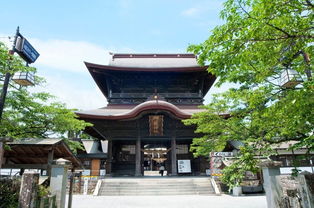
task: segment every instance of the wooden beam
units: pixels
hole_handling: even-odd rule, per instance
[[[48,165],[46,164],[5,164],[1,167],[3,168],[14,169],[48,169]]]
[[[26,163],[34,163],[32,162],[28,162],[31,160],[42,160],[47,161],[47,155],[44,156],[40,155],[36,157],[36,156],[21,155],[17,154],[13,155],[7,155],[6,153],[5,158],[10,159],[17,159],[19,161],[29,161]]]
[[[92,130],[93,128],[95,132],[96,131],[102,138],[106,140],[106,136],[102,133],[96,128],[94,127],[96,126],[92,126]]]
[[[11,147],[11,150],[6,151],[6,154],[11,152],[15,155],[22,155],[20,156],[25,155],[29,155],[33,154],[29,152],[25,152],[21,146],[20,144],[19,146],[15,146]]]
[[[45,154],[31,154],[31,153],[29,154],[25,153],[21,154],[20,152],[17,152],[13,150],[13,151],[11,150],[9,150],[5,152],[5,156],[6,158],[9,157],[14,157],[18,155],[19,157],[28,158],[47,158],[47,153]]]

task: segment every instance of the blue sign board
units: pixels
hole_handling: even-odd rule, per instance
[[[17,52],[26,62],[30,64],[35,62],[36,60],[39,56],[40,55],[33,47],[23,36],[19,36],[17,43],[15,48]]]

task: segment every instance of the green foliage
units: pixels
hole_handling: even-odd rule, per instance
[[[10,55],[7,47],[1,42],[0,43],[0,75],[9,72],[13,74],[16,72],[32,71],[35,72],[36,70],[35,68],[31,67],[26,67],[22,59],[16,56]]]
[[[201,44],[189,46],[188,50],[198,55],[200,64],[208,66],[208,71],[219,78],[217,85],[219,86],[224,83],[237,83],[239,87],[215,96],[211,103],[204,107],[206,111],[195,115],[183,122],[187,125],[197,125],[197,133],[203,133],[203,137],[194,139],[191,149],[195,155],[207,155],[212,151],[218,151],[222,149],[228,140],[236,140],[240,141],[256,150],[255,154],[267,156],[275,154],[272,148],[274,144],[291,141],[296,141],[292,149],[305,147],[312,151],[314,150],[314,83],[311,73],[313,73],[313,65],[310,59],[314,55],[313,44],[314,36],[313,32],[314,4],[309,0],[294,0],[290,1],[284,0],[227,0],[221,13],[221,17],[225,20],[224,24],[216,27],[209,38]],[[278,80],[283,70],[290,68],[296,70],[303,79],[303,83],[293,88],[286,88],[278,84]],[[232,168],[237,168],[240,163],[236,162],[234,166],[226,169],[226,181],[231,181],[236,177],[232,176]]]
[[[84,150],[84,147],[82,143],[77,141],[74,141],[68,138],[64,138],[65,143],[70,147],[71,151],[75,154],[77,153],[77,150]]]
[[[18,202],[20,186],[20,181],[16,179],[7,179],[4,178],[0,179],[0,208],[14,208],[18,207]]]
[[[301,171],[301,170],[295,167],[290,171],[292,171],[291,176],[296,177],[298,176]]]
[[[224,168],[223,171],[223,175],[221,178],[222,182],[228,185],[229,189],[231,189],[234,187],[240,186],[240,185],[244,178],[247,171],[254,173],[258,172],[257,161],[254,157],[255,155],[255,151],[252,147],[245,146],[240,149],[240,153],[238,158],[229,166]]]
[[[50,193],[49,188],[46,187],[42,185],[38,185],[38,197],[41,198],[48,196]]]
[[[314,52],[312,43],[314,38],[313,31],[313,21],[314,17],[312,1],[296,0],[289,1],[285,0],[227,0],[221,15],[226,23],[217,27],[212,31],[212,35],[203,43],[198,45],[191,45],[188,49],[198,55],[200,64],[209,64],[208,71],[219,77],[219,84],[226,82],[237,82],[249,85],[256,85],[256,83],[264,83],[266,78],[277,75],[282,68],[282,64],[291,66],[300,73],[304,75],[309,66],[303,60],[303,56],[295,56],[301,51],[307,53],[308,57],[313,57]]]
[[[77,132],[82,130],[91,125],[90,124],[78,119],[73,109],[66,108],[65,104],[55,101],[55,97],[48,93],[42,92],[35,92],[33,93],[28,90],[30,88],[25,88],[17,86],[12,82],[10,82],[11,86],[9,89],[6,99],[4,112],[0,128],[0,137],[11,137],[16,139],[23,138],[37,138],[60,137],[64,138],[69,131]],[[0,42],[0,74],[4,74],[8,72],[13,73],[19,71],[31,71],[36,72],[36,68],[25,67],[23,61],[16,56],[9,55],[7,48]],[[72,149],[81,148],[77,143],[68,141],[68,143]],[[36,84],[38,85],[44,82],[43,78],[36,77]],[[2,89],[2,82],[0,85]]]
[[[3,117],[2,124],[0,130],[0,135],[15,138],[22,138],[33,137],[46,138],[52,135],[60,137],[71,130],[79,130],[84,129],[87,124],[84,121],[76,119],[76,116],[72,109],[67,109],[64,104],[56,102],[49,102],[53,97],[47,93],[30,93],[25,87],[17,90],[10,90],[7,95],[6,104],[6,108]]]

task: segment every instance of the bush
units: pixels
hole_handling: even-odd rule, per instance
[[[20,186],[20,180],[16,179],[11,179],[4,178],[0,179],[0,208],[17,208],[18,206],[18,202]]]

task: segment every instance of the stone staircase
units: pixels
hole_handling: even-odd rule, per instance
[[[211,195],[215,194],[214,188],[213,188],[209,177],[143,177],[141,178],[109,178],[103,179],[98,193],[99,196],[106,196],[123,195],[127,196],[134,195]]]

